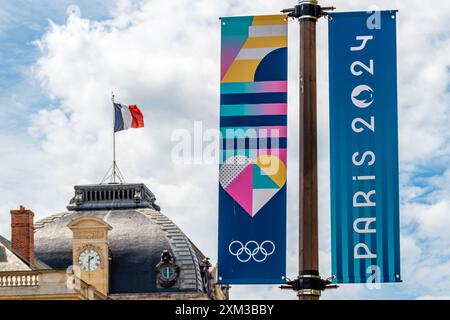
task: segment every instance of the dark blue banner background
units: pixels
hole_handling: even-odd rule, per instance
[[[229,213],[219,215],[219,223],[221,230],[219,234],[219,243],[225,245],[219,249],[220,263],[228,268],[223,268],[219,274],[222,278],[219,282],[230,284],[276,284],[283,283],[282,276],[285,276],[286,252],[285,240],[286,224],[286,184],[255,217],[251,217],[225,192],[223,188],[219,188],[219,195],[220,211]],[[270,240],[276,244],[276,249],[263,263],[252,260],[245,263],[239,262],[234,255],[229,254],[229,243],[234,240],[238,240],[245,245],[249,241],[255,241],[260,244],[267,240]],[[253,251],[256,247],[249,243],[249,249]],[[257,254],[256,259],[263,259],[264,256]],[[248,256],[243,253],[241,257],[244,261]],[[271,249],[269,245],[266,245],[267,250]],[[279,276],[274,279],[274,274]],[[233,208],[232,212],[229,208]]]

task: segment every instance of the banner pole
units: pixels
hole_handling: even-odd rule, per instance
[[[288,16],[299,20],[299,40],[300,44],[299,57],[299,107],[300,111],[299,132],[299,275],[296,280],[287,282],[288,287],[297,291],[298,300],[318,300],[324,288],[332,282],[322,279],[319,274],[318,222],[318,189],[317,166],[317,94],[316,43],[316,23],[318,19],[326,14],[325,10],[331,10],[335,8],[321,8],[316,0],[300,0],[296,7],[283,10]]]
[[[317,17],[300,16],[299,20],[300,38],[300,76],[299,83],[300,87],[299,102],[300,113],[299,148],[300,157],[299,198],[299,276],[319,277],[318,248],[318,197],[317,174],[317,94],[316,71],[316,25]],[[300,300],[318,300],[320,296],[320,292],[315,292],[311,289],[309,290],[305,288],[297,293]],[[317,1],[299,1],[300,5],[307,2],[317,5]]]

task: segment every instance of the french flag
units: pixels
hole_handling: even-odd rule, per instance
[[[114,122],[114,132],[122,131],[131,128],[139,128],[144,127],[144,122],[143,115],[139,108],[135,105],[126,105],[114,103],[114,109],[115,113]]]

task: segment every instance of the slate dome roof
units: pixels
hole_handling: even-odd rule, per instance
[[[69,211],[54,215],[39,221],[35,225],[35,247],[36,257],[51,267],[57,269],[65,269],[72,264],[72,232],[67,226],[70,222],[83,216],[95,216],[105,221],[113,228],[108,235],[111,259],[110,272],[110,294],[130,294],[180,292],[204,293],[204,288],[200,266],[204,256],[177,226],[161,212],[156,204],[154,195],[142,184],[123,184],[119,185],[99,185],[75,186],[75,195],[68,207]],[[156,272],[155,266],[159,263],[163,250],[169,250],[180,268],[180,275],[177,284],[170,288],[162,288],[157,286]]]

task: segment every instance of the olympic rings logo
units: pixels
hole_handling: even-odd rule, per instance
[[[234,241],[229,244],[229,252],[234,256],[241,262],[244,263],[248,262],[252,259],[256,262],[260,263],[263,262],[271,255],[275,252],[275,245],[272,241],[268,240],[264,241],[259,246],[258,242],[251,240],[244,245],[241,241]]]

